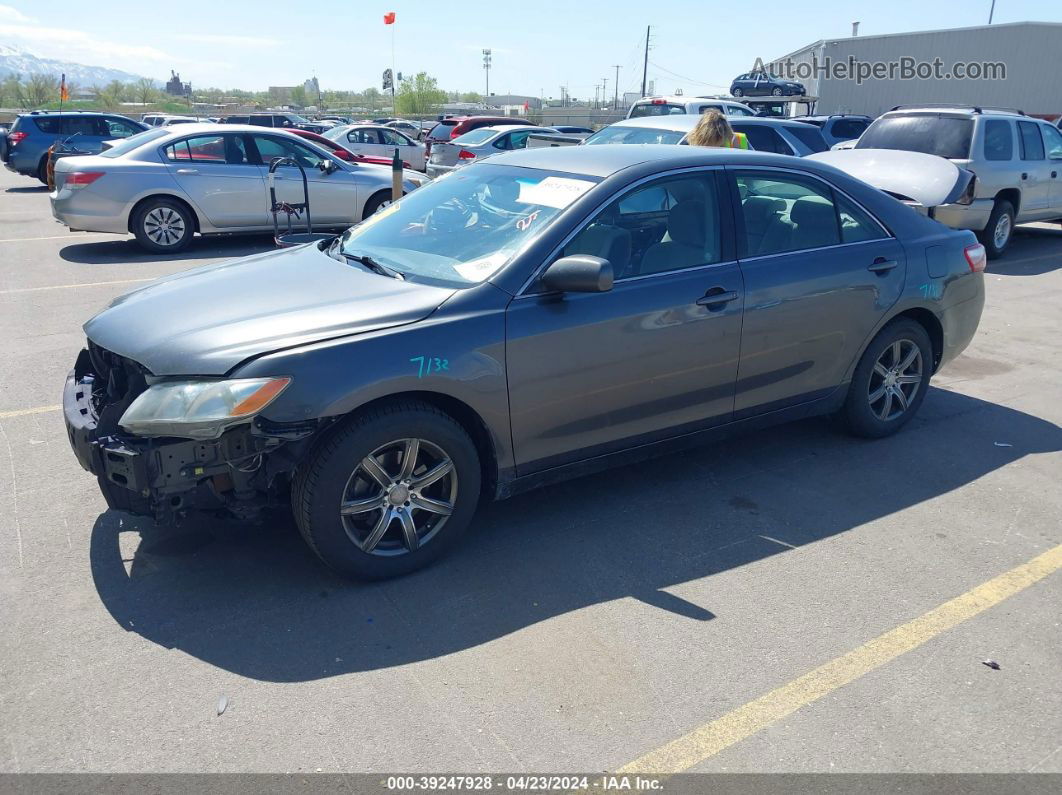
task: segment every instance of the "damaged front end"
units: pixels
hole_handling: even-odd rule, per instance
[[[286,503],[290,475],[320,428],[320,421],[280,425],[268,422],[257,413],[284,388],[274,383],[285,379],[257,379],[267,384],[211,379],[176,382],[157,378],[137,363],[91,343],[82,350],[66,382],[63,404],[69,440],[81,466],[96,476],[109,508],[152,517],[161,522],[173,522],[189,511],[207,511],[249,520],[265,507]],[[240,389],[221,389],[239,383]]]

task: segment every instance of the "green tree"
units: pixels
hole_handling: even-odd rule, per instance
[[[22,107],[20,103],[21,89],[21,77],[17,74],[11,74],[0,83],[0,106],[15,105]]]
[[[400,85],[396,100],[396,112],[406,115],[426,115],[431,113],[439,106],[446,102],[446,93],[438,88],[437,81],[425,72],[419,72],[411,78],[404,79]]]
[[[368,107],[371,111],[375,112],[377,106],[380,102],[381,95],[379,90],[374,87],[369,87],[362,92],[360,103],[361,104]]]
[[[119,81],[115,80],[109,83],[99,94],[99,100],[102,105],[107,108],[116,109],[125,99],[127,90],[127,86]]]
[[[24,99],[23,107],[36,108],[49,103],[58,101],[59,85],[59,79],[49,75],[41,74],[31,74],[22,86],[22,91]]]
[[[473,92],[465,92],[460,94],[458,101],[468,103],[479,103],[483,101],[483,96],[477,92],[471,91]]]
[[[309,99],[305,87],[301,85],[294,86],[290,93],[292,105],[302,108],[309,104]]]
[[[153,80],[146,78],[142,78],[137,81],[131,87],[135,99],[142,104],[148,104],[157,100],[159,96],[159,92]]]

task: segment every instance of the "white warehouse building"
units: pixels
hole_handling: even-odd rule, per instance
[[[808,95],[819,97],[815,113],[852,113],[876,116],[899,104],[953,103],[1020,109],[1031,115],[1054,119],[1062,114],[1062,23],[1018,22],[1012,23],[930,31],[850,37],[817,41],[772,62],[774,66],[789,63],[799,74],[792,77],[805,84]],[[828,64],[867,70],[879,63],[878,70],[892,68],[892,74],[881,72],[860,82],[853,74],[826,73],[824,67]],[[941,66],[933,76],[903,79],[900,68],[905,62],[911,72],[916,64],[926,64],[923,73],[937,60]],[[981,79],[949,77],[957,64],[984,75]],[[789,78],[784,71],[777,66],[771,70]],[[809,76],[804,76],[815,66],[819,67]]]

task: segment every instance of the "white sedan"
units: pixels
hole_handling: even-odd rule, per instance
[[[426,165],[425,144],[412,139],[401,131],[381,125],[360,124],[337,126],[323,133],[325,137],[339,144],[355,154],[379,157],[391,157],[397,147],[400,156],[411,168],[424,172]]]

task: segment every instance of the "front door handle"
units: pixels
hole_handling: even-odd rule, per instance
[[[895,260],[890,260],[883,257],[877,257],[874,261],[868,268],[869,271],[879,274],[883,274],[894,269],[898,266],[898,262]]]
[[[1051,177],[1053,178],[1057,178],[1057,171],[1052,171],[1051,173]]]
[[[696,305],[712,308],[718,308],[725,304],[735,300],[739,297],[739,293],[735,291],[728,291],[721,287],[716,287],[711,289],[703,296],[696,301]]]
[[[189,168],[177,168],[177,174],[184,175],[190,175],[199,173],[197,169]]]
[[[1027,180],[1028,178],[1028,174],[1027,172],[1023,172],[1021,175],[1021,179],[1023,180]]]

